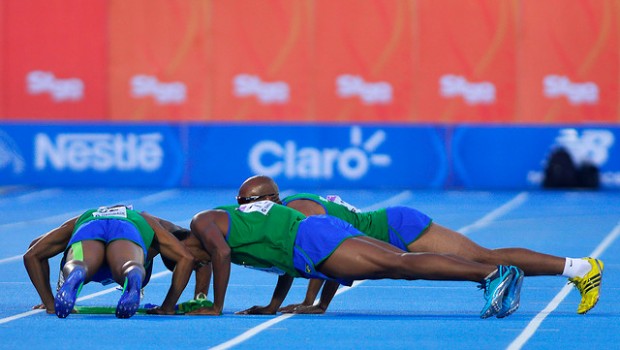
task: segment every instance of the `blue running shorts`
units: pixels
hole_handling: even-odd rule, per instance
[[[113,241],[121,239],[128,240],[138,245],[142,248],[144,256],[144,261],[146,261],[147,253],[147,249],[143,240],[137,228],[128,221],[115,219],[98,219],[86,223],[78,228],[71,238],[67,247],[71,247],[75,243],[87,240],[97,240],[107,244]],[[98,271],[89,279],[90,281],[99,282],[105,285],[115,283],[108,265],[105,262]],[[61,269],[64,265],[63,262]]]
[[[405,251],[408,251],[407,246],[416,240],[424,232],[429,228],[432,222],[431,218],[415,209],[408,207],[396,206],[394,207],[388,207],[386,210],[388,225],[389,243]]]
[[[340,245],[345,240],[357,236],[365,235],[348,223],[338,218],[326,215],[317,215],[308,217],[301,222],[298,230],[293,251],[293,260],[294,266],[301,274],[304,278],[315,278],[336,281],[343,285],[352,286],[353,280],[342,280],[326,276],[315,268],[328,258]]]

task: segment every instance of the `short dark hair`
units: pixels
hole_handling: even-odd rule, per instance
[[[181,228],[171,232],[173,236],[175,236],[179,241],[183,241],[189,237],[191,231],[187,229]],[[162,254],[161,255],[162,261],[166,267],[169,271],[174,271],[175,265],[176,267],[176,262],[166,257]]]

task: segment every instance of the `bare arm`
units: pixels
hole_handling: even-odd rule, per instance
[[[264,307],[258,306],[254,306],[248,309],[236,313],[238,314],[275,314],[278,309],[286,297],[288,293],[293,282],[294,278],[288,275],[282,275],[278,277],[278,281],[273,294],[270,304]]]
[[[211,257],[213,280],[214,301],[213,307],[201,309],[188,313],[198,315],[220,315],[222,312],[227,288],[230,276],[231,255],[231,251],[224,237],[225,230],[220,228],[217,223],[217,220],[224,221],[221,216],[218,218],[217,212],[206,212],[197,213],[190,226],[192,231],[199,239],[202,245]],[[224,214],[226,222],[226,229],[228,217]]]
[[[310,279],[308,285],[306,295],[304,301],[301,303],[290,304],[286,306],[279,309],[280,312],[285,313],[295,313],[297,309],[301,307],[308,306],[312,306],[314,303],[325,280],[317,279]]]
[[[315,307],[314,303],[307,305],[300,305],[290,312],[300,314],[323,314],[327,309],[332,300],[336,293],[339,287],[339,283],[332,281],[325,281],[325,282],[319,303]],[[309,287],[310,290],[310,284]]]
[[[77,217],[67,221],[60,226],[50,231],[44,235],[35,239],[23,257],[24,264],[28,274],[46,309],[47,313],[54,313],[54,297],[50,286],[49,265],[48,260],[51,258],[64,251],[71,237]]]
[[[167,294],[160,308],[161,313],[170,314],[175,314],[175,306],[188,282],[192,272],[194,259],[190,252],[184,247],[182,243],[173,236],[169,231],[164,228],[156,218],[146,213],[140,214],[144,217],[153,229],[159,244],[160,252],[162,255],[176,262],[175,268],[173,272],[171,285]]]

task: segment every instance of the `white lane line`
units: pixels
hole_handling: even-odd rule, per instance
[[[57,188],[53,188],[51,189],[47,189],[40,191],[35,192],[22,195],[16,198],[15,201],[22,203],[25,203],[30,202],[35,200],[39,200],[56,196],[59,196],[61,193],[63,191]]]
[[[241,343],[253,337],[259,333],[278,323],[296,315],[291,313],[292,314],[283,314],[279,316],[268,321],[262,323],[255,327],[248,330],[232,339],[218,345],[210,348],[212,350],[223,350],[228,349]],[[336,296],[345,292],[351,289],[364,282],[365,281],[355,281],[351,287],[344,287],[338,289],[335,295]],[[316,304],[318,301],[314,303]]]
[[[296,314],[282,314],[282,315],[263,323],[225,342],[215,346],[209,349],[223,350],[228,349],[249,339],[270,327],[295,315]],[[484,221],[485,225],[523,203],[527,198],[527,192],[522,192],[510,201],[487,215],[481,219],[476,222]],[[387,200],[362,209],[364,211],[373,210],[397,204],[411,197],[412,193],[409,191],[404,191],[399,194]],[[351,289],[365,281],[355,281],[351,287],[338,288],[336,296]],[[469,231],[482,226],[474,223]],[[462,231],[470,227],[467,226],[457,231]]]
[[[9,230],[30,225],[37,224],[61,223],[71,218],[81,214],[83,210],[78,211],[74,211],[37,219],[27,220],[4,224],[0,224],[0,231],[4,231],[9,232]],[[107,205],[119,204],[117,203],[135,204],[137,203],[141,205],[157,203],[172,198],[180,192],[179,190],[174,189],[170,190],[166,190],[132,200],[118,201],[114,203],[110,203]],[[136,206],[137,211],[141,209]]]
[[[459,230],[459,232],[465,235],[470,232],[488,226],[492,222],[509,212],[515,209],[521,205],[527,200],[529,196],[527,192],[521,192],[515,197],[511,200],[500,207],[494,210],[480,219],[470,225],[468,225]]]
[[[542,311],[535,316],[521,333],[507,348],[509,350],[517,350],[522,348],[525,344],[535,333],[547,316],[554,311],[570,292],[573,288],[573,285],[566,285],[561,290]],[[594,258],[598,258],[616,239],[620,234],[620,221],[589,256]]]
[[[38,310],[33,310],[0,319],[0,324],[4,324],[12,321],[27,317],[39,313],[46,311],[43,309],[36,309]],[[113,287],[108,289],[87,295],[76,299],[76,302],[78,302],[90,299],[116,291],[118,291],[117,287]],[[151,276],[151,280],[153,280],[172,273],[169,271],[162,271]]]
[[[0,198],[0,205],[11,204],[17,202],[22,204],[36,200],[40,200],[54,196],[58,196],[61,192],[61,189],[57,188],[50,188],[48,189],[40,190],[26,193],[15,197],[16,198]],[[0,195],[4,194],[0,189]]]
[[[0,259],[0,264],[8,262],[17,261],[15,260],[19,260],[24,256],[22,255],[17,255],[12,257]]]

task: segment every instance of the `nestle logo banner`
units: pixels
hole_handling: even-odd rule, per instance
[[[14,170],[20,160],[23,165],[19,175],[14,171],[12,176],[17,183],[57,186],[65,185],[76,186],[90,185],[101,186],[178,186],[184,171],[183,151],[177,136],[177,128],[140,125],[118,126],[89,125],[85,126],[71,125],[43,126],[36,128],[24,125],[10,127],[11,140],[3,140],[7,146],[2,148]],[[0,171],[8,172],[10,167],[5,165]]]
[[[146,172],[153,172],[159,170],[162,166],[164,155],[162,147],[163,136],[161,133],[141,134],[130,133],[126,134],[118,133],[114,134],[108,133],[69,133],[57,134],[53,139],[47,133],[37,133],[35,137],[35,169],[40,170],[48,169],[82,171],[90,169],[98,171],[107,171],[111,170],[126,171],[140,170]]]

